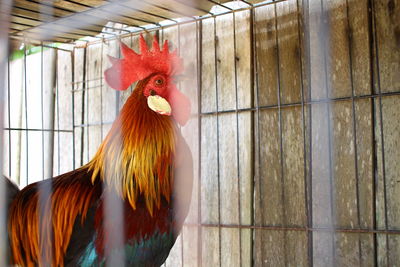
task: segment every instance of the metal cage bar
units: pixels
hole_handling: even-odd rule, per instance
[[[285,1],[273,1],[259,5],[240,0],[250,6],[220,14],[206,16],[183,22],[176,22],[172,25],[158,25],[147,32],[154,32],[176,26],[178,30],[178,49],[181,45],[181,24],[196,23],[196,42],[197,74],[199,95],[198,104],[198,128],[201,135],[203,117],[215,116],[216,124],[217,161],[218,223],[202,222],[201,154],[203,153],[200,134],[198,142],[199,147],[198,172],[198,223],[185,223],[186,227],[197,227],[198,240],[197,245],[197,265],[202,266],[202,247],[204,228],[216,228],[218,232],[219,263],[221,264],[222,246],[221,229],[226,228],[239,229],[239,263],[243,266],[242,250],[243,229],[249,229],[252,233],[251,249],[254,249],[255,230],[282,231],[286,241],[289,231],[305,232],[307,236],[307,255],[308,265],[313,266],[314,256],[313,233],[330,233],[332,240],[332,264],[337,266],[336,257],[337,250],[336,239],[337,233],[359,233],[357,245],[358,259],[361,265],[362,249],[361,234],[374,235],[374,259],[377,264],[377,234],[386,235],[386,259],[389,263],[389,235],[400,235],[400,230],[389,227],[388,218],[388,206],[384,129],[385,125],[383,111],[384,105],[382,98],[400,96],[400,91],[383,92],[381,87],[376,22],[376,16],[370,15],[372,47],[376,53],[371,52],[371,60],[377,63],[375,68],[371,67],[371,85],[377,84],[376,92],[372,90],[369,94],[355,94],[353,75],[353,59],[351,38],[348,34],[350,69],[351,95],[336,97],[330,95],[331,85],[326,77],[325,81],[326,97],[315,99],[310,96],[311,85],[305,83],[305,76],[310,75],[310,64],[309,36],[302,37],[300,24],[307,30],[307,14],[300,14],[300,5],[308,12],[303,0],[296,0],[298,29],[297,34],[300,51],[299,65],[301,78],[300,91],[300,101],[283,102],[280,52],[284,52],[280,46],[278,24],[277,3]],[[75,73],[76,47],[71,50],[47,46],[41,42],[41,129],[30,127],[28,110],[27,57],[27,49],[24,45],[23,64],[23,85],[25,127],[12,127],[10,113],[10,60],[8,60],[8,127],[3,128],[8,132],[9,152],[9,175],[12,175],[11,159],[13,153],[11,145],[13,131],[25,132],[26,152],[26,183],[29,183],[29,132],[41,132],[42,142],[42,173],[44,179],[44,133],[52,133],[58,136],[58,170],[60,174],[60,134],[65,133],[71,134],[73,146],[73,167],[76,163],[75,153],[76,129],[81,131],[80,165],[90,158],[90,127],[100,127],[103,139],[103,126],[113,122],[104,121],[103,106],[103,93],[104,85],[102,77],[90,77],[90,46],[101,41],[101,74],[103,70],[103,60],[104,42],[130,35],[132,44],[132,37],[138,34],[122,29],[117,29],[128,33],[105,38],[99,37],[99,41],[89,42],[84,46],[82,80],[77,80]],[[257,206],[262,209],[262,199],[258,204],[253,198],[251,225],[242,223],[241,191],[240,138],[239,115],[248,111],[252,117],[253,145],[252,185],[253,195],[258,182],[258,195],[264,195],[261,181],[261,141],[260,128],[261,118],[260,113],[264,110],[275,110],[278,115],[279,156],[281,183],[281,196],[283,220],[282,225],[268,225],[256,222],[254,212]],[[377,174],[374,174],[374,209],[373,214],[374,220],[373,227],[363,227],[361,223],[360,198],[359,194],[360,186],[357,139],[359,133],[356,123],[356,104],[365,99],[370,100],[373,107],[375,103],[378,120],[376,127],[379,128],[380,136],[375,136],[381,143],[381,151],[374,151],[374,155],[379,153],[382,159],[381,166],[373,166],[382,169],[384,208],[384,229],[379,229],[376,222],[376,200]],[[357,225],[353,227],[338,227],[336,223],[335,198],[335,180],[333,169],[332,103],[351,103],[351,127],[354,146],[354,159],[357,212]],[[306,222],[304,226],[289,226],[286,216],[285,174],[283,165],[285,141],[283,137],[284,110],[298,106],[301,110],[301,125],[303,157],[304,201]],[[312,127],[311,116],[314,106],[321,104],[326,105],[328,122],[329,185],[331,190],[330,203],[333,228],[313,225],[313,192],[312,181],[317,178],[312,176],[311,135]],[[56,65],[56,82],[57,126],[52,129],[46,128],[44,123],[43,82],[43,53],[45,47],[70,53],[72,70],[71,88],[72,114],[72,129],[60,129],[60,105],[63,100],[59,99],[58,84],[58,58]],[[237,200],[239,218],[237,224],[223,224],[221,218],[221,190],[220,149],[221,123],[220,116],[224,114],[233,114],[236,125],[236,163],[238,195]],[[275,36],[277,76],[277,104],[263,105],[260,101],[261,89],[260,80],[260,65],[257,50],[257,37],[255,23],[257,19],[256,9],[274,3]],[[235,106],[231,109],[222,109],[219,104],[221,96],[218,73],[218,52],[217,17],[226,14],[232,14],[234,65],[233,64]],[[237,52],[237,12],[246,11],[250,12],[251,71],[252,89],[252,103],[250,107],[239,107]],[[208,18],[213,19],[213,31],[215,91],[215,111],[204,111],[201,106],[202,74],[202,63],[203,20]],[[101,107],[100,122],[90,120],[89,113],[91,109],[90,104],[91,90],[100,90],[100,102]],[[82,114],[75,114],[76,92],[82,93]],[[325,39],[324,46],[324,72],[327,78],[329,72],[326,52],[328,45]],[[180,237],[182,265],[185,261],[183,236]],[[116,92],[116,112],[119,112],[120,94]],[[287,260],[287,245],[284,241],[284,260]],[[348,5],[346,9],[347,18],[346,23],[350,27]],[[81,123],[76,123],[76,116],[81,116]],[[325,13],[323,4],[321,0],[321,14]],[[95,81],[99,81],[100,85],[94,86],[90,85]],[[372,12],[376,8],[371,0]],[[87,152],[87,158],[83,158],[85,148]],[[371,113],[375,117],[375,110]],[[103,32],[110,35],[114,33]]]

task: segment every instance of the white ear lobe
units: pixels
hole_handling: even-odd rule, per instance
[[[147,97],[147,103],[149,108],[154,111],[162,115],[171,115],[171,107],[167,100],[160,96],[156,95],[152,96],[151,95]]]

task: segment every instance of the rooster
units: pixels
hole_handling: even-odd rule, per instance
[[[176,51],[170,53],[167,40],[161,49],[155,35],[152,48],[148,48],[143,36],[139,37],[140,55],[121,42],[122,59],[109,57],[112,66],[105,71],[105,81],[115,90],[126,90],[133,82],[138,81],[137,85],[121,110],[111,129],[92,160],[78,169],[54,178],[29,185],[9,198],[8,226],[11,264],[21,266],[160,266],[166,259],[178,235],[188,211],[192,185],[192,157],[188,146],[179,131],[179,125],[185,125],[190,115],[190,100],[178,90],[175,84],[175,78],[184,72],[182,62]],[[8,191],[15,192],[17,188],[8,182]]]

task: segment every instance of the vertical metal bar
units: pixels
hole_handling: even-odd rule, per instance
[[[55,79],[56,79],[55,83],[56,87],[56,98],[57,106],[56,104],[57,110],[56,109],[57,114],[57,130],[60,130],[60,115],[59,108],[60,104],[59,97],[59,91],[58,72],[58,52],[59,51],[55,50],[55,55],[56,59],[55,64]],[[57,174],[60,175],[60,166],[61,162],[60,157],[60,131],[57,131],[57,156],[58,166],[58,170]]]
[[[280,163],[281,185],[281,199],[282,205],[283,227],[287,227],[286,208],[285,185],[283,159],[283,141],[282,122],[283,124],[281,105],[281,83],[280,60],[279,37],[278,29],[277,8],[277,4],[274,5],[275,29],[276,57],[277,63],[276,61],[277,69],[277,85],[278,93],[277,91],[278,105],[278,132],[279,136],[280,158]],[[283,237],[284,255],[284,265],[287,266],[287,247],[286,243],[287,237],[287,230],[283,231],[284,239]]]
[[[255,22],[254,15],[254,6],[249,10],[250,30],[250,67],[250,96],[250,106],[253,111],[254,109],[255,86],[255,70],[256,66],[255,55],[255,49],[254,26]],[[256,164],[255,155],[255,135],[254,131],[255,125],[254,121],[255,119],[255,112],[251,111],[251,119],[250,123],[251,133],[251,151],[250,155],[251,158],[250,162],[252,162],[250,176],[251,174],[250,187],[250,191],[252,195],[250,202],[251,211],[250,225],[254,227],[254,215],[255,213],[254,208],[255,200],[254,202],[255,176],[255,170]],[[254,235],[255,231],[252,227],[250,230],[251,241],[250,248],[250,254],[249,252],[251,258],[250,262],[251,266],[250,267],[254,265],[253,252],[254,254]]]
[[[116,104],[116,110],[115,117],[117,117],[119,113],[120,105],[120,91],[118,90],[114,90],[116,95],[116,101],[115,106]],[[118,58],[120,58],[121,54],[121,50],[119,45],[118,47]]]
[[[72,116],[72,137],[73,149],[72,147],[73,153],[73,158],[72,156],[73,162],[73,169],[77,168],[76,167],[76,161],[75,152],[76,154],[75,147],[75,141],[76,143],[75,136],[75,82],[75,46],[70,54],[71,58],[71,82],[72,86],[71,97],[72,98],[71,100],[72,108],[71,106]]]
[[[300,26],[303,25],[304,29],[305,36],[309,32],[304,23],[305,22],[301,23],[300,16],[300,9],[299,0],[296,0],[297,11],[298,37],[298,45],[300,53],[300,57],[299,61],[301,82],[301,97],[302,119],[303,148],[303,167],[305,198],[304,197],[305,202],[307,226],[307,250],[308,266],[313,266],[313,252],[312,225],[312,203],[311,180],[310,173],[307,172],[307,137],[306,126],[305,103],[304,81],[303,70],[303,63],[302,59],[303,55],[303,51],[302,48],[304,44],[301,40],[301,35]],[[303,15],[304,13],[304,0],[303,1],[302,5],[303,7]],[[311,118],[310,114],[308,114],[308,118]],[[309,127],[311,124],[309,121]],[[309,40],[307,43],[309,44]],[[308,53],[309,56],[309,50]]]
[[[130,46],[133,50],[133,33],[130,33]],[[134,87],[132,83],[130,86],[130,92],[132,93],[134,89]]]
[[[184,266],[184,244],[183,240],[184,236],[183,227],[185,226],[182,226],[180,237],[181,247],[181,263],[182,267]],[[177,27],[178,29],[178,38],[177,47],[179,55],[180,57],[181,55],[181,40],[180,25],[179,23]],[[181,83],[179,80],[178,84],[178,88],[181,89]]]
[[[217,42],[218,40],[216,30],[216,18],[214,15],[214,53],[215,79],[216,104],[216,117],[217,123],[216,127],[217,133],[217,141],[216,139],[217,145],[217,168],[218,190],[218,220],[219,250],[219,266],[221,266],[221,211],[221,199],[220,188],[221,190],[220,181],[220,154],[219,147],[220,149],[219,142],[219,121],[218,90],[218,77],[217,62],[218,64],[217,55]]]
[[[198,161],[198,191],[197,189],[198,197],[198,227],[197,232],[198,230],[197,255],[197,267],[202,266],[202,225],[201,227],[202,219],[202,214],[201,210],[202,206],[201,189],[201,180],[202,182],[201,175],[202,175],[201,170],[202,165],[201,164],[201,152],[202,154],[201,145],[201,134],[202,128],[201,117],[200,115],[202,111],[202,96],[201,98],[202,92],[202,21],[196,21],[196,42],[197,72],[197,77],[198,99],[198,108],[197,112],[198,116]]]
[[[103,140],[103,57],[104,45],[104,41],[102,41],[101,43],[101,47],[100,64],[100,126],[101,140]]]
[[[328,101],[327,105],[327,109],[328,135],[329,145],[328,143],[329,169],[329,176],[331,193],[330,196],[331,212],[332,228],[332,262],[333,266],[337,266],[336,259],[337,259],[336,254],[336,244],[335,240],[336,236],[336,223],[335,200],[335,189],[333,173],[332,168],[332,137],[331,132],[332,128],[331,121],[331,101]],[[328,82],[328,67],[327,56],[329,56],[327,49],[328,46],[326,38],[324,40],[324,65],[325,79],[325,83],[327,98],[328,100],[330,96],[331,88]],[[326,19],[327,14],[324,9],[324,2],[325,1],[321,0],[321,14],[323,18],[323,22],[322,27],[324,27],[325,32],[329,33],[328,25]]]
[[[256,41],[257,43],[256,27],[255,27],[257,20],[255,9],[252,10],[253,18],[253,42],[252,40],[253,45],[252,50],[253,48],[254,60],[254,74],[256,90],[255,89],[256,103],[256,116],[257,134],[256,139],[257,137],[257,152],[258,158],[256,159],[258,164],[257,169],[258,180],[259,202],[258,200],[259,209],[262,210],[262,196],[263,194],[261,178],[261,149],[260,142],[261,138],[260,131],[260,108],[259,97],[260,93],[259,91],[260,87],[259,84],[258,61],[257,48]],[[259,226],[262,226],[264,221],[264,217],[262,212]],[[253,233],[253,239],[255,238],[256,230]],[[254,211],[254,216],[256,213]],[[252,262],[254,265],[254,260]]]
[[[242,225],[241,220],[241,186],[240,188],[241,183],[240,178],[241,178],[240,171],[240,160],[239,153],[240,149],[239,142],[239,123],[238,104],[238,100],[237,69],[237,62],[239,59],[236,54],[237,50],[236,45],[236,13],[234,12],[232,13],[233,19],[233,40],[234,56],[233,61],[234,59],[234,73],[235,99],[235,103],[236,125],[236,158],[237,172],[238,178],[237,176],[238,199],[238,222],[240,227]],[[239,228],[239,266],[242,266],[242,229]]]
[[[376,70],[376,83],[377,87],[378,91],[379,117],[380,138],[381,146],[382,170],[383,186],[384,208],[385,227],[385,231],[388,231],[389,227],[388,226],[387,197],[387,191],[386,172],[385,155],[384,134],[383,129],[384,131],[383,120],[383,112],[382,95],[380,77],[379,49],[378,44],[378,38],[376,22],[376,14],[375,5],[373,0],[371,0],[371,11],[373,20],[372,20],[374,47],[375,52]],[[387,265],[390,266],[390,260],[389,253],[390,251],[388,234],[386,232],[386,255]],[[372,78],[375,79],[375,77],[373,74]],[[375,85],[375,83],[371,84]]]
[[[25,42],[24,47],[24,65],[23,63],[24,69],[24,87],[25,115],[25,128],[28,129],[28,120],[27,101],[27,58],[26,60],[27,54],[26,56],[27,51],[26,48],[27,44]],[[28,162],[29,157],[28,152],[29,152],[28,145],[29,144],[28,131],[25,131],[26,139],[25,137],[26,145],[26,185],[30,184],[29,183],[28,173],[29,167],[29,160]]]
[[[10,88],[11,84],[10,79],[11,78],[10,71],[11,73],[10,58],[8,54],[7,59],[7,98],[8,120],[8,127],[10,128],[8,131],[9,134],[8,135],[9,149],[8,154],[9,159],[8,160],[9,166],[9,170],[8,174],[10,179],[11,179],[12,173],[12,142],[11,133],[12,133],[10,129],[12,128],[11,125],[11,114],[10,116],[11,111],[10,104],[11,106]]]
[[[84,125],[85,121],[84,119],[85,111],[85,101],[87,89],[86,74],[86,60],[87,48],[85,45],[84,49],[83,60],[82,69],[83,67],[82,88],[82,102],[81,107],[82,105],[81,112],[82,112],[81,117],[81,125]],[[80,159],[80,165],[83,165],[84,145],[85,127],[82,127],[81,130],[81,149],[80,154],[81,152]]]
[[[375,144],[377,139],[375,130],[376,128],[376,117],[375,100],[371,98],[371,109],[372,119],[371,130],[373,143],[372,148],[372,154],[374,158],[372,161],[373,176],[372,183],[373,214],[373,229],[376,230],[377,228],[377,190],[379,177],[378,166],[377,160],[375,160],[377,153],[377,149]],[[374,31],[374,11],[372,1],[374,0],[368,0],[368,27],[369,43],[369,47],[370,87],[371,87],[370,94],[374,94],[375,73],[374,70],[374,42],[375,38]],[[374,251],[374,266],[378,266],[378,236],[376,232],[373,233]],[[385,250],[388,251],[388,246]]]
[[[357,211],[357,218],[358,228],[361,228],[360,209],[359,184],[358,158],[357,141],[357,135],[356,122],[355,115],[356,117],[355,104],[355,100],[354,98],[355,94],[354,83],[353,70],[352,37],[350,31],[348,34],[349,62],[349,67],[351,86],[351,91],[352,113],[352,120],[353,136],[354,150],[355,172],[356,195]],[[361,233],[358,236],[358,243],[359,263],[361,267],[362,257],[361,235]],[[346,6],[347,26],[350,30],[350,23],[349,4],[348,0],[346,0]]]
[[[89,125],[86,127],[87,131],[86,137],[87,143],[87,158],[86,162],[89,162],[90,160],[90,131],[91,127],[89,126],[90,124],[89,115],[90,111],[89,100],[89,95],[90,91],[89,89],[91,85],[91,80],[90,82],[91,77],[89,76],[90,74],[90,63],[91,65],[90,58],[90,48],[91,47],[87,46],[88,51],[87,52],[85,55],[87,58],[86,62],[87,74],[87,78],[88,80],[87,84],[87,88],[85,88],[86,94],[86,99],[85,97],[86,103],[86,123]]]
[[[45,178],[45,155],[44,151],[45,147],[44,142],[44,133],[43,129],[45,128],[44,125],[44,105],[43,101],[44,93],[43,82],[44,84],[43,77],[44,73],[43,68],[44,61],[43,56],[43,42],[41,42],[41,58],[40,62],[41,68],[40,74],[41,73],[40,79],[41,85],[41,125],[42,129],[41,134],[42,140],[42,180],[46,179]]]
[[[7,56],[9,53],[9,41],[8,34],[10,23],[10,15],[12,4],[12,0],[2,0],[0,3],[0,10],[3,12],[0,12],[0,43],[2,44],[0,47],[0,81],[4,81],[5,75],[6,59],[8,62]],[[9,263],[7,238],[3,238],[7,236],[7,219],[6,213],[7,209],[6,192],[6,185],[5,180],[1,180],[0,185],[0,236],[3,237],[0,241],[0,258],[5,266]],[[5,87],[5,83],[0,83],[0,114],[3,114],[4,102],[4,94],[6,89]],[[4,133],[1,128],[0,133],[0,150],[3,151],[3,139]],[[2,173],[3,167],[3,153],[0,153],[0,173]],[[4,116],[0,116],[0,127],[4,127]]]

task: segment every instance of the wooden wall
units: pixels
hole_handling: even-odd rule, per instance
[[[400,159],[400,96],[400,2],[395,0],[289,0],[209,18],[157,31],[160,41],[167,39],[179,50],[191,79],[180,83],[179,88],[191,98],[193,115],[189,124],[181,129],[194,154],[195,178],[191,209],[182,233],[165,265],[173,266],[396,266],[400,261],[400,170],[397,163]],[[64,171],[84,164],[91,158],[132,89],[125,92],[116,92],[107,86],[101,76],[109,64],[106,55],[119,56],[120,52],[116,42],[112,40],[74,49],[73,55],[58,53],[58,89],[53,113],[61,128],[74,129],[74,139],[69,132],[56,135],[53,142],[61,145],[55,151],[54,167]],[[121,40],[130,46],[138,49],[138,36],[132,35]],[[23,171],[24,157],[21,153],[18,167],[12,167]],[[23,88],[16,77],[12,86]],[[144,34],[149,44],[153,34]],[[71,87],[72,67],[75,81]],[[17,97],[21,98],[24,93],[21,88]]]

